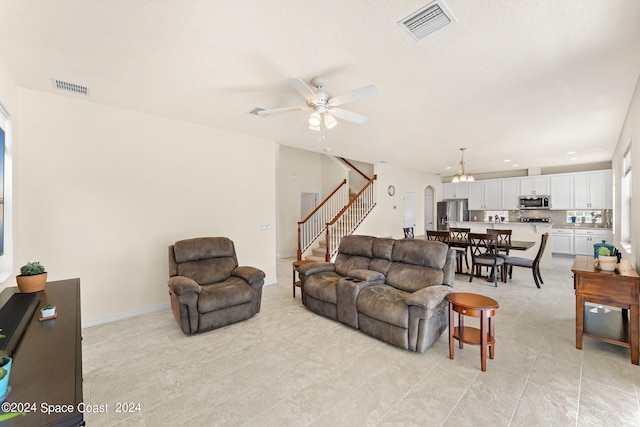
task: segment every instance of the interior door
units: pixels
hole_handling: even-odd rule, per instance
[[[413,192],[405,191],[403,198],[403,228],[412,227],[415,229],[416,223],[416,209],[417,205],[416,194],[417,193]]]
[[[425,230],[436,230],[433,213],[434,209],[433,200],[433,194],[426,194],[424,197],[425,227],[424,225]]]

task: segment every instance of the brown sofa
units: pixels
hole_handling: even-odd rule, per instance
[[[369,236],[353,235],[343,237],[334,263],[316,262],[303,265],[299,268],[302,288],[303,303],[309,310],[351,326],[379,339],[408,350],[423,352],[435,342],[448,325],[448,311],[445,296],[452,291],[455,273],[455,251],[442,242],[419,240],[379,238]]]
[[[206,331],[247,319],[260,311],[261,295],[265,274],[255,267],[239,266],[233,242],[225,237],[205,237],[178,241],[169,247],[169,278],[168,282],[172,311],[182,331],[186,334]]]

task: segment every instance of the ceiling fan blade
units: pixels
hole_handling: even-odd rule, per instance
[[[365,87],[364,87],[350,91],[338,96],[331,98],[327,103],[328,106],[336,106],[340,105],[370,96],[379,93],[379,88],[375,85],[370,85]]]
[[[345,120],[361,124],[368,120],[363,116],[353,112],[338,108],[330,108],[326,110],[334,116],[339,118]]]
[[[306,106],[304,107],[289,107],[273,109],[264,109],[257,107],[250,112],[251,114],[260,115],[267,115],[277,113],[293,111],[298,111],[311,110],[311,107]]]
[[[288,80],[293,87],[309,102],[312,103],[316,102],[318,98],[314,90],[302,80],[299,78],[289,78]]]

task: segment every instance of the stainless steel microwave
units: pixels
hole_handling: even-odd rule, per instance
[[[519,196],[519,209],[523,210],[530,209],[550,209],[550,196],[546,195],[530,195],[526,196]]]

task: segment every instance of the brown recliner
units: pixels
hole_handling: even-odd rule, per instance
[[[201,332],[218,328],[247,319],[260,311],[261,295],[265,274],[257,268],[248,266],[238,266],[234,245],[232,241],[225,237],[205,237],[178,241],[169,247],[169,277],[168,284],[172,310],[180,327],[185,334]]]

